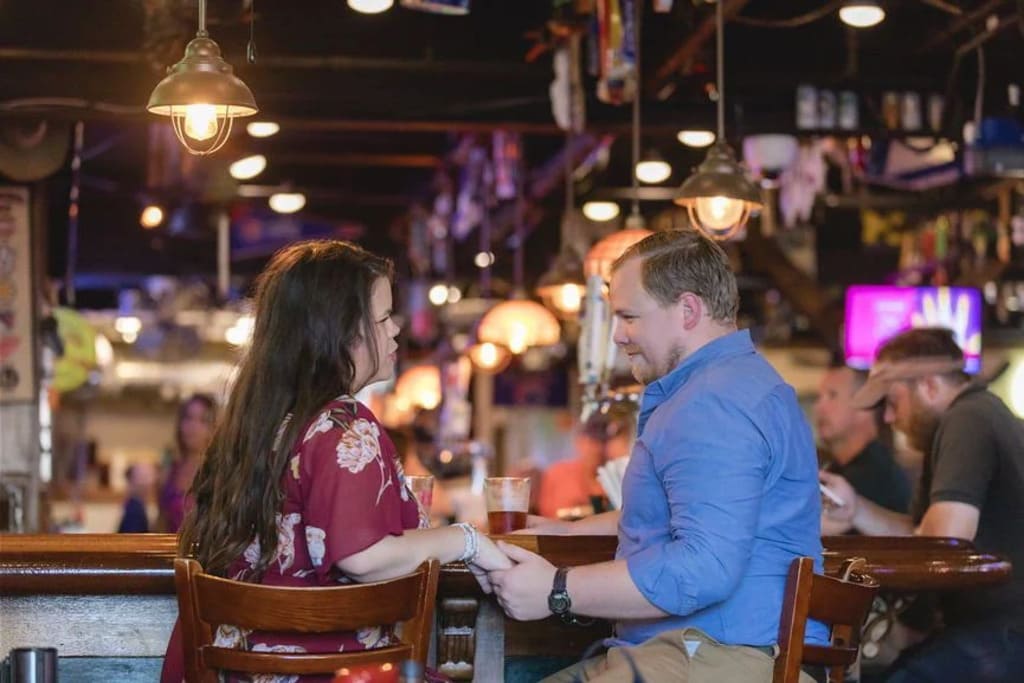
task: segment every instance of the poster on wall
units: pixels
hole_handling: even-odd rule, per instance
[[[0,403],[31,402],[35,397],[31,259],[29,213],[29,193],[26,187],[0,186]]]

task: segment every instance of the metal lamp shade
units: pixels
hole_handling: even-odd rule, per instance
[[[548,309],[536,302],[523,299],[514,299],[501,302],[485,314],[478,324],[477,336],[479,341],[500,344],[517,355],[534,346],[550,346],[558,343],[561,336],[561,328],[557,319]]]
[[[209,154],[222,146],[230,133],[232,121],[235,117],[251,116],[258,111],[252,92],[242,81],[233,74],[233,69],[221,56],[217,43],[207,37],[195,37],[186,48],[184,58],[176,64],[168,68],[168,75],[153,89],[146,109],[152,113],[171,117],[178,138],[193,154]],[[187,138],[185,120],[188,106],[205,105],[211,108],[217,120],[217,133],[202,145],[196,145]]]
[[[575,318],[579,313],[585,293],[582,264],[576,257],[567,252],[562,252],[548,271],[539,279],[536,291],[546,306],[551,309],[560,317],[566,319]]]
[[[609,234],[591,247],[584,259],[584,273],[586,277],[593,275],[600,275],[603,281],[608,282],[611,276],[611,266],[629,247],[654,233],[649,230],[641,228],[627,228]]]
[[[744,226],[751,211],[760,209],[762,205],[758,188],[747,176],[743,168],[738,164],[730,147],[722,142],[718,142],[711,147],[705,160],[691,176],[681,185],[674,199],[675,203],[688,209],[692,223],[716,239],[728,239]],[[727,199],[742,202],[742,211],[736,220],[728,226],[714,227],[702,223],[697,214],[698,201],[713,197],[723,197]]]

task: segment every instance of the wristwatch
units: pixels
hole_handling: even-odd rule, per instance
[[[571,600],[567,591],[567,579],[568,567],[559,567],[556,571],[553,582],[553,586],[548,598],[548,606],[552,613],[567,622],[571,621],[572,617],[570,610],[571,608]]]

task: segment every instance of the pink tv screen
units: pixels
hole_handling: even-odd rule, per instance
[[[951,329],[965,356],[965,370],[970,373],[979,372],[981,365],[981,336],[982,302],[979,289],[957,287],[908,287],[859,285],[849,287],[846,292],[844,354],[848,366],[864,369],[869,368],[880,345],[895,334],[914,327],[945,327]]]

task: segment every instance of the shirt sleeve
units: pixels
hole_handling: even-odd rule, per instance
[[[712,396],[687,406],[687,415],[671,421],[671,426],[649,447],[641,440],[636,447],[647,449],[663,486],[669,507],[671,542],[649,546],[627,558],[627,565],[632,579],[639,590],[651,603],[669,614],[685,615],[722,601],[734,592],[746,570],[752,550],[769,466],[769,445],[753,421],[736,407]]]
[[[344,416],[340,419],[336,416],[325,419],[322,415],[307,431],[291,465],[292,471],[299,473],[304,509],[303,515],[306,527],[306,541],[314,569],[323,581],[338,562],[373,545],[387,535],[401,535],[403,531],[401,488],[393,467],[388,464],[381,447],[381,427],[374,421],[359,417]]]
[[[981,508],[996,468],[997,448],[991,424],[983,413],[971,406],[958,406],[948,413],[948,417],[941,426],[935,442],[934,472],[932,479],[929,502],[962,502]]]

